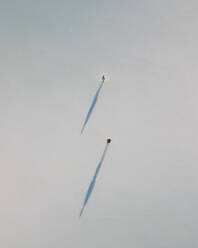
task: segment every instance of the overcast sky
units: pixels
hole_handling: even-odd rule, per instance
[[[0,181],[0,246],[4,248],[102,248],[171,248],[197,248],[198,209],[198,81],[197,65],[198,57],[198,3],[194,0],[120,0],[80,1],[56,0],[0,0],[0,162],[1,166]],[[98,177],[93,193],[81,219],[79,215],[88,186],[104,149],[107,135],[111,137],[112,141]],[[93,113],[84,133],[80,137],[80,130],[94,95],[100,83],[103,73],[107,78]]]

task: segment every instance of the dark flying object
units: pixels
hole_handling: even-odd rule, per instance
[[[107,138],[107,143],[110,143],[111,142],[111,138]]]

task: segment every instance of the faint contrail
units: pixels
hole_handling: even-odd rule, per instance
[[[80,212],[80,217],[83,213],[84,209],[87,204],[89,199],[94,187],[96,180],[98,174],[100,169],[105,157],[108,147],[111,141],[110,137],[109,139],[108,137],[107,142],[105,148],[100,161],[97,167],[94,175],[88,189],[84,202],[83,206]]]
[[[82,128],[81,130],[81,134],[82,134],[89,119],[96,103],[100,92],[104,83],[105,78],[103,75],[102,80],[102,81],[95,95],[91,105],[90,107],[87,115]]]

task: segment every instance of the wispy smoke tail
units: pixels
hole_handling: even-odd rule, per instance
[[[81,134],[82,134],[90,117],[93,110],[97,101],[98,97],[104,83],[104,80],[103,80],[100,85],[95,95],[91,105],[90,107],[87,115],[82,128],[81,130]]]
[[[109,144],[107,143],[106,145],[100,161],[97,167],[94,175],[88,189],[84,202],[83,206],[80,213],[80,216],[82,216],[84,209],[87,204],[92,192],[95,185],[96,179],[100,169],[105,157]]]

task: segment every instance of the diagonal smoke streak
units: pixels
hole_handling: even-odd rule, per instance
[[[94,175],[88,189],[84,202],[83,206],[80,213],[80,217],[83,213],[84,209],[87,204],[91,194],[95,185],[96,179],[100,169],[105,157],[109,144],[107,143],[106,145],[100,161],[97,167]]]
[[[103,79],[95,95],[91,105],[90,107],[87,115],[82,128],[81,130],[81,134],[82,134],[90,117],[93,110],[97,101],[98,97],[104,83],[104,79]]]

